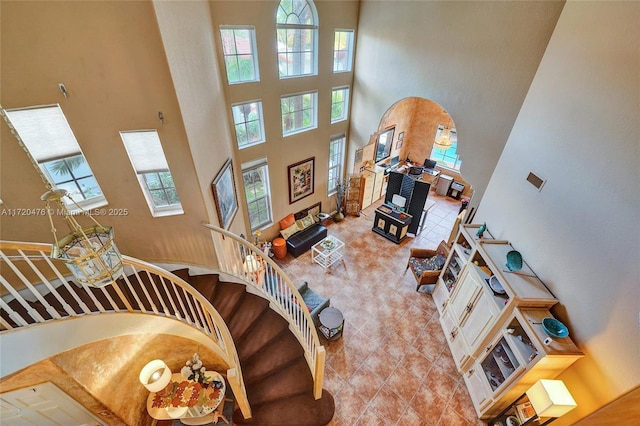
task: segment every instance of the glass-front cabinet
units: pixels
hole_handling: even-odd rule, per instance
[[[475,250],[478,241],[485,240],[494,240],[488,229],[484,231],[482,238],[478,237],[477,232],[481,225],[469,224],[467,225],[462,225],[452,244],[449,256],[444,266],[437,285],[433,293],[434,301],[441,315],[451,293],[454,289],[464,268],[471,258]]]
[[[479,417],[485,420],[496,415],[522,394],[537,380],[543,378],[553,378],[583,355],[569,338],[560,339],[547,336],[541,325],[543,318],[553,316],[548,310],[558,301],[526,262],[526,256],[522,256],[522,268],[515,270],[509,270],[507,256],[516,249],[510,242],[494,239],[487,229],[481,239],[476,235],[480,225],[463,225],[454,239],[450,253],[432,295],[440,316],[440,323],[458,370],[463,377]]]
[[[529,308],[516,308],[512,316],[504,322],[499,334],[489,343],[482,354],[463,376],[470,390],[475,407],[480,417],[488,418],[501,411],[522,394],[540,378],[554,378],[583,355],[569,338],[555,339],[546,344],[549,340],[536,329],[538,319],[551,315],[548,310]]]

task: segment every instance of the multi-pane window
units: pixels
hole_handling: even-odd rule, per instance
[[[451,146],[445,149],[441,149],[434,145],[432,151],[430,158],[437,161],[438,165],[451,169],[459,171],[462,162],[457,153],[457,134],[455,129],[451,129],[450,133],[450,137],[452,144]],[[436,138],[438,138],[443,129],[442,125],[437,129]]]
[[[348,109],[349,91],[349,87],[341,87],[332,89],[331,114],[331,123],[334,123],[345,120],[347,119]]]
[[[137,176],[144,195],[153,216],[163,216],[183,213],[182,207],[162,147],[157,131],[153,130],[142,130],[140,131],[126,131],[120,132],[124,145]]]
[[[232,110],[238,148],[242,149],[247,147],[265,142],[262,109],[262,101],[254,101],[247,103],[232,105]]]
[[[234,84],[248,82],[259,81],[259,70],[258,65],[255,32],[254,27],[247,26],[241,27],[222,26],[220,30],[225,67],[229,84]]]
[[[248,210],[251,230],[252,232],[272,223],[271,202],[268,168],[266,159],[262,159],[254,162],[242,165],[243,183]]]
[[[317,74],[317,31],[318,27],[317,14],[312,0],[281,0],[278,6],[276,16],[277,42],[277,49],[279,73],[280,78],[303,76]]]
[[[337,185],[342,179],[345,147],[346,138],[344,134],[331,137],[329,148],[328,179],[328,195],[335,193]]]
[[[307,93],[285,96],[281,97],[281,112],[283,136],[285,136],[296,133],[315,128],[317,127],[317,113],[316,115],[317,92],[307,92]]]
[[[57,188],[66,190],[69,196],[83,208],[91,208],[106,204],[102,191],[89,166],[62,110],[58,104],[48,106],[32,107],[21,109],[4,110],[8,119],[49,182]],[[63,200],[73,211],[75,207],[66,196]]]
[[[334,49],[333,72],[349,72],[352,68],[353,48],[354,30],[335,30],[334,43]]]

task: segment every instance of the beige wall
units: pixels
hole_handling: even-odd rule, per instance
[[[59,103],[109,203],[108,208],[128,210],[126,215],[108,215],[98,218],[102,224],[114,226],[118,246],[123,253],[149,261],[169,261],[212,267],[215,259],[209,235],[200,223],[208,218],[190,152],[186,135],[151,2],[21,2],[2,2],[1,28],[2,33],[1,102],[4,109]],[[153,218],[145,201],[118,132],[138,129],[157,129],[185,212],[183,215]],[[7,208],[43,208],[39,198],[46,188],[3,122],[1,126],[0,195]],[[47,217],[2,216],[0,239],[48,242],[53,239]],[[66,100],[57,88],[62,81],[70,92]],[[59,236],[66,228],[61,221],[57,223]],[[159,110],[165,115],[164,125],[158,118]]]
[[[567,324],[574,340],[587,355],[561,376],[576,399],[578,407],[555,423],[568,425],[640,384],[639,302],[640,298],[640,272],[638,212],[640,208],[638,160],[640,156],[640,87],[638,78],[640,70],[640,2],[575,2],[566,4],[476,216],[477,221],[486,221],[495,237],[510,239],[561,302],[551,311]],[[531,169],[547,180],[540,193],[524,180]]]
[[[214,353],[190,340],[172,335],[141,335],[125,335],[78,347],[31,366],[3,379],[0,385],[0,392],[6,392],[45,382],[54,383],[86,408],[112,426],[121,425],[151,425],[152,419],[146,411],[146,401],[149,393],[138,380],[138,374],[147,362],[153,359],[162,359],[173,372],[178,373],[187,360],[191,359],[193,353],[198,353],[203,361],[205,368],[225,374],[227,367]]]
[[[474,203],[479,202],[510,131],[564,3],[559,1],[487,2],[410,1],[363,1],[361,5],[350,135],[350,161],[358,147],[365,146],[386,110],[396,102],[407,97],[420,97],[434,101],[446,109],[455,122],[458,135],[459,153],[462,159],[462,174],[475,189]]]
[[[320,201],[325,211],[335,207],[335,201],[327,196],[328,153],[330,137],[335,134],[348,133],[348,122],[330,123],[331,88],[342,86],[352,86],[352,73],[332,73],[334,29],[356,29],[359,3],[354,1],[315,1],[319,19],[318,50],[318,75],[299,78],[279,79],[276,50],[276,31],[274,21],[278,1],[216,1],[210,3],[213,25],[219,39],[219,25],[254,25],[256,30],[257,48],[260,64],[260,82],[235,85],[223,85],[229,105],[254,100],[262,99],[265,124],[266,143],[236,151],[234,156],[239,164],[267,157],[272,196],[273,226],[263,230],[263,238],[272,239],[280,232],[278,221],[290,213],[299,211]],[[280,122],[280,97],[284,94],[291,94],[311,90],[318,90],[318,129],[312,130],[283,138]],[[311,157],[315,157],[315,186],[313,194],[289,205],[287,166]],[[216,43],[218,62],[223,63],[220,42]],[[229,116],[228,126],[233,124]],[[219,70],[224,76],[224,68]]]

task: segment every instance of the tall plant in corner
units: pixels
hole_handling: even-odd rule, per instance
[[[346,193],[347,185],[347,179],[342,179],[337,181],[336,188],[336,195],[335,193],[336,201],[336,212],[334,215],[334,221],[338,222],[344,219],[343,208]]]

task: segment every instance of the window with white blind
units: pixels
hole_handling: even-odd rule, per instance
[[[348,109],[349,91],[349,87],[341,87],[332,89],[331,114],[331,123],[337,123],[335,122],[343,121],[347,119]]]
[[[345,133],[340,135],[332,136],[330,141],[329,150],[328,175],[328,194],[329,196],[333,195],[336,191],[337,184],[342,180],[344,160],[344,156],[346,139]]]
[[[151,212],[154,217],[182,214],[183,210],[162,147],[158,134],[156,130],[142,130],[140,131],[122,131],[120,134],[132,165],[136,173],[140,185]]]
[[[334,41],[334,52],[333,71],[334,73],[341,72],[349,72],[352,68],[354,30],[335,30]]]
[[[251,231],[253,232],[271,224],[272,222],[272,211],[268,168],[266,157],[253,162],[242,164],[243,183],[249,215]]]
[[[106,200],[60,106],[52,105],[5,110],[8,119],[49,182],[57,189],[64,189],[73,200],[84,209],[89,209],[102,206],[107,204]],[[71,211],[78,210],[70,200],[66,197],[62,199]]]
[[[222,26],[220,30],[224,59],[227,76],[229,84],[233,84],[260,81],[255,36],[255,28],[251,26]]]

